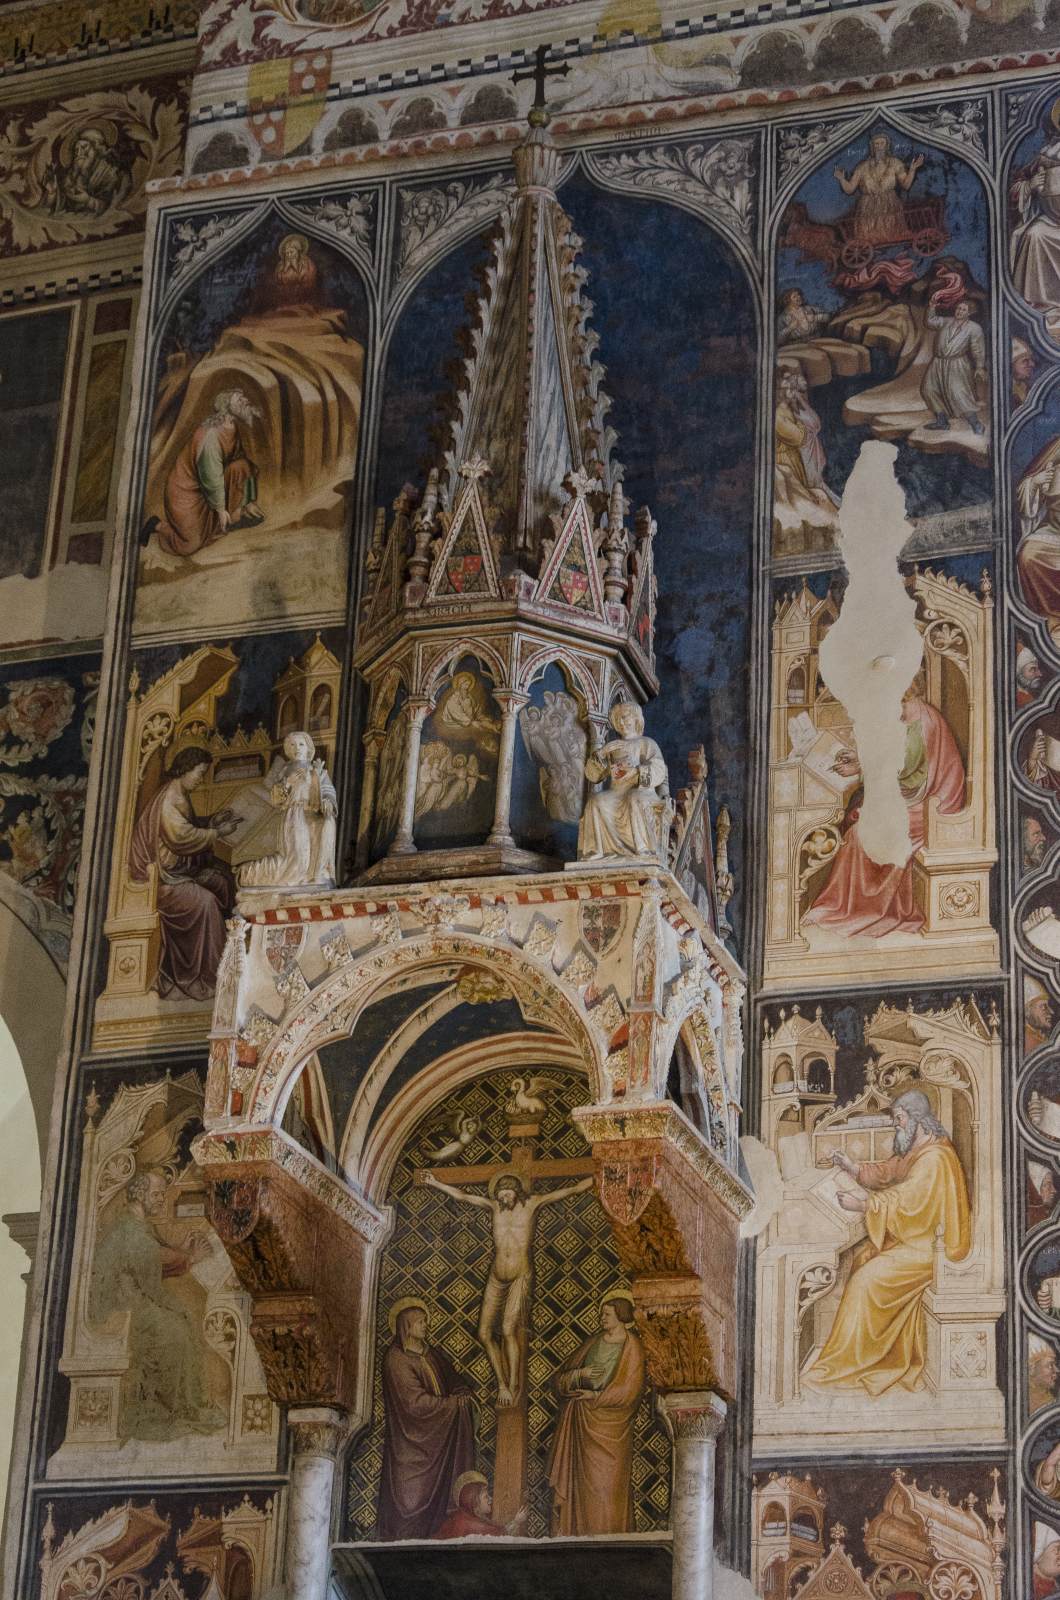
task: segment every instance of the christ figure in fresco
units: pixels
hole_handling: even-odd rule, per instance
[[[513,1406],[522,1390],[522,1347],[520,1332],[527,1307],[531,1274],[531,1249],[538,1210],[593,1187],[591,1176],[570,1185],[537,1194],[531,1193],[522,1179],[514,1173],[501,1174],[490,1181],[488,1197],[468,1193],[425,1172],[421,1181],[464,1203],[492,1212],[493,1255],[481,1306],[477,1336],[486,1352],[498,1384],[498,1406]]]
[[[203,1234],[190,1234],[179,1249],[165,1244],[155,1231],[155,1220],[163,1213],[168,1186],[164,1174],[151,1170],[135,1174],[125,1188],[125,1205],[97,1243],[92,1266],[89,1303],[93,1320],[102,1321],[119,1312],[128,1315],[128,1368],[123,1382],[120,1432],[127,1439],[163,1441],[192,1433],[212,1433],[226,1427],[226,1413],[210,1401],[205,1372],[206,1345],[201,1322],[197,1323],[173,1287],[174,1280],[186,1277],[193,1265],[211,1254],[210,1244]]]
[[[393,1339],[383,1360],[384,1442],[377,1515],[377,1537],[382,1540],[421,1539],[435,1537],[450,1511],[457,1482],[475,1466],[474,1403],[471,1388],[463,1381],[446,1355],[428,1340],[428,1311],[424,1300],[411,1298],[400,1301],[391,1309],[389,1321]]]
[[[238,819],[226,810],[207,820],[196,817],[189,796],[211,768],[212,758],[205,748],[186,747],[173,758],[164,783],[137,818],[129,851],[129,875],[134,882],[147,883],[153,866],[157,871],[156,903],[161,935],[161,948],[156,986],[161,996],[203,1000],[214,994],[215,978],[225,940],[225,920],[233,905],[234,891],[230,869],[213,854],[216,842],[238,827]]]
[[[857,164],[849,176],[843,167],[835,166],[834,176],[845,194],[858,196],[854,212],[854,235],[857,240],[875,244],[887,244],[901,239],[906,231],[903,203],[898,190],[908,192],[925,158],[918,153],[907,163],[893,154],[890,138],[885,135],[876,135],[869,140],[869,155]]]
[[[897,780],[908,810],[911,852],[904,865],[874,862],[861,843],[858,832],[859,807],[855,804],[846,816],[844,837],[833,858],[827,882],[801,920],[802,927],[817,926],[849,936],[862,935],[878,938],[892,932],[919,932],[925,919],[914,898],[913,857],[924,844],[928,803],[934,798],[942,815],[959,812],[965,803],[965,770],[957,744],[943,714],[925,700],[922,674],[918,676],[902,699],[901,717],[906,727],[905,761]],[[856,777],[860,770],[855,753],[845,750],[836,759],[835,770],[845,777]]]
[[[863,1215],[868,1239],[856,1256],[831,1332],[804,1380],[811,1384],[859,1387],[874,1399],[897,1387],[911,1391],[920,1388],[927,1353],[922,1299],[933,1278],[936,1241],[940,1238],[948,1260],[963,1261],[971,1246],[971,1213],[965,1175],[954,1147],[922,1090],[908,1090],[893,1103],[894,1153],[887,1161],[855,1163],[839,1150],[832,1158],[865,1192],[842,1192],[837,1197],[844,1210]]]
[[[549,1460],[548,1476],[553,1494],[553,1533],[562,1536],[623,1533],[633,1529],[632,1478],[634,1421],[645,1387],[645,1363],[641,1342],[635,1330],[632,1297],[626,1290],[615,1290],[601,1302],[599,1331],[582,1345],[556,1376],[555,1386],[562,1402]]]

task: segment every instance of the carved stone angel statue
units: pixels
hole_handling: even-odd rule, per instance
[[[283,758],[277,757],[261,785],[256,786],[257,820],[240,840],[237,880],[240,889],[294,887],[330,888],[335,883],[336,791],[322,759],[315,757],[315,743],[307,731],[289,733],[283,744]],[[237,809],[250,810],[241,794],[237,800]]]
[[[585,775],[593,782],[607,781],[607,788],[589,796],[579,825],[578,860],[635,859],[660,860],[670,816],[666,766],[657,743],[643,735],[644,720],[641,708],[630,702],[621,702],[612,709],[610,721],[618,736],[590,754],[585,764]]]

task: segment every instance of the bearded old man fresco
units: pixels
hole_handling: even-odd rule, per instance
[[[940,1236],[948,1260],[964,1260],[971,1246],[971,1213],[965,1175],[953,1145],[922,1090],[910,1090],[898,1096],[893,1105],[894,1153],[887,1161],[855,1163],[839,1150],[831,1157],[865,1192],[841,1192],[837,1199],[845,1211],[863,1214],[868,1239],[856,1258],[831,1331],[818,1358],[806,1375],[808,1383],[859,1387],[875,1398],[896,1387],[915,1391],[921,1384],[926,1354],[923,1295],[932,1282],[936,1239]]]

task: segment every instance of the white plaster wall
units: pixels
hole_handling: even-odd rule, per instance
[[[40,1204],[41,1172],[34,1112],[22,1063],[9,1028],[0,1015],[0,1214],[38,1210]],[[21,1275],[29,1268],[25,1251],[10,1238],[5,1227],[0,1227],[0,1304],[5,1309],[0,1321],[0,1507],[6,1499],[8,1468],[13,1432],[25,1302],[25,1285]]]

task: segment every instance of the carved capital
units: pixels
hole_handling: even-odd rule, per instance
[[[658,1409],[674,1442],[681,1440],[712,1442],[718,1438],[725,1426],[727,1411],[725,1403],[717,1394],[707,1391],[686,1393],[661,1393],[658,1397]]]
[[[348,1418],[344,1412],[331,1408],[292,1407],[287,1416],[293,1457],[318,1456],[332,1460],[336,1459],[348,1434]]]

